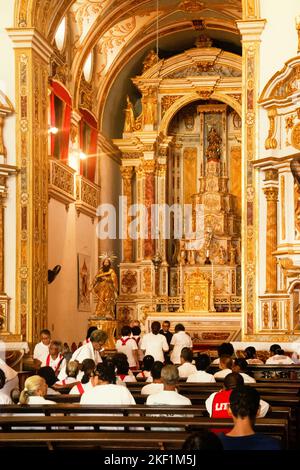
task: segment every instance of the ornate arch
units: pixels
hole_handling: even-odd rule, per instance
[[[172,119],[180,109],[192,102],[197,101],[202,98],[199,94],[195,93],[191,93],[180,98],[173,103],[166,112],[161,121],[159,129],[159,133],[166,136],[168,132],[168,128],[170,123]],[[215,93],[210,96],[211,98],[225,103],[232,107],[241,117],[241,104],[232,98],[224,94],[220,93]]]

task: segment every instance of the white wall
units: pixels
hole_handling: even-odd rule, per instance
[[[299,0],[260,0],[261,18],[268,20],[261,36],[261,65],[260,69],[261,87],[263,88],[272,75],[283,67],[284,63],[289,59],[297,55],[297,34],[295,24],[295,17],[300,14],[300,4]]]
[[[15,176],[11,176],[8,181],[8,197],[6,201],[5,220],[5,253],[4,257],[5,267],[5,292],[11,298],[10,305],[10,310],[9,329],[13,334],[15,331],[15,291],[16,287],[15,283],[16,263],[16,187]],[[12,47],[12,43],[5,29],[13,26],[14,14],[14,1],[10,0],[3,3],[1,10],[0,21],[1,64],[0,71],[0,88],[8,97],[15,107],[15,75],[14,52]],[[7,149],[7,163],[14,166],[16,162],[15,125],[15,116],[11,114],[5,122],[4,133],[4,142]]]
[[[73,203],[69,207],[67,212],[64,205],[52,198],[49,203],[49,212],[48,265],[51,269],[59,263],[62,267],[61,271],[55,280],[48,287],[48,327],[52,333],[52,337],[63,341],[67,341],[70,346],[73,341],[77,343],[85,338],[86,331],[88,326],[88,318],[92,315],[93,303],[91,298],[91,312],[86,312],[78,311],[77,304],[77,253],[89,255],[91,259],[91,277],[94,277],[96,270],[97,253],[96,220],[93,224],[90,218],[82,214],[78,217]]]
[[[261,18],[267,20],[265,27],[261,35],[259,78],[259,96],[265,86],[275,73],[282,69],[286,61],[297,55],[298,39],[295,24],[295,17],[300,14],[300,0],[286,0],[282,1],[276,0],[260,0],[261,10]],[[257,158],[262,158],[266,157],[265,140],[268,134],[269,122],[266,111],[261,108],[259,113],[258,134],[258,154]]]

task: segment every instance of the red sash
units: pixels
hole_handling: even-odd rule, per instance
[[[214,397],[212,405],[212,412],[211,417],[214,418],[230,418],[229,413],[228,415],[227,405],[229,404],[229,400],[232,390],[223,390],[219,392],[218,391]]]
[[[59,368],[64,358],[60,353],[59,355],[60,359],[54,370],[55,374],[57,375],[59,371]],[[50,363],[51,357],[49,353],[46,360],[46,366],[50,367]]]
[[[81,396],[84,392],[84,389],[81,383],[78,383],[77,386],[78,390]]]
[[[128,375],[126,374],[119,374],[118,377],[122,380],[120,381],[124,381],[124,378]]]
[[[122,346],[126,346],[126,344],[128,341],[129,340],[133,338],[128,337],[124,340],[123,338],[120,339],[122,344]]]

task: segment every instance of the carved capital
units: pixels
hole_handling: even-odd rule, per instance
[[[131,166],[124,166],[119,170],[121,171],[122,179],[125,180],[131,180],[133,173],[133,167]]]
[[[268,187],[263,189],[267,201],[278,201],[278,188],[274,187]]]
[[[156,175],[160,177],[164,177],[166,174],[167,168],[167,164],[158,164],[156,168]]]
[[[156,161],[154,160],[145,160],[143,163],[143,169],[145,174],[150,173],[154,173],[154,172],[156,168]]]

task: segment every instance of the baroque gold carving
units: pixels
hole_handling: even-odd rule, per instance
[[[75,188],[74,177],[75,171],[71,168],[58,160],[54,159],[49,159],[49,172],[48,176],[49,188],[49,197],[56,199],[68,206],[70,203],[75,201]]]
[[[263,306],[263,327],[264,329],[268,329],[269,327],[269,307],[268,303],[264,303]]]
[[[283,175],[281,175],[280,180],[280,185],[281,199],[280,197],[281,203],[281,237],[283,241],[286,237],[286,227],[285,208],[285,176]]]
[[[183,95],[164,95],[161,100],[161,117],[163,117],[168,109],[173,105],[175,101],[179,99]]]
[[[273,302],[272,305],[272,328],[274,329],[278,329],[279,327],[279,319],[278,308],[278,304],[277,302]]]
[[[127,294],[133,294],[137,292],[137,272],[135,271],[128,270],[124,273],[122,273],[121,284],[121,292]]]
[[[265,181],[278,181],[278,170],[276,169],[271,169],[273,168],[266,170],[265,171]]]
[[[88,83],[85,79],[83,75],[82,75],[80,83],[80,92],[79,90],[80,98],[80,106],[88,109],[92,111],[95,104],[94,101],[94,97],[92,84]]]
[[[153,66],[157,64],[159,60],[159,58],[155,51],[153,49],[149,51],[143,62],[143,67],[142,74],[152,67]]]
[[[300,150],[300,123],[298,123],[293,127],[291,135],[291,142],[293,146],[294,147],[299,150]],[[300,74],[299,76],[299,82],[300,80]]]
[[[265,142],[265,147],[267,150],[270,149],[276,149],[277,147],[277,141],[275,137],[274,136],[276,130],[275,127],[275,120],[277,115],[277,111],[276,108],[274,108],[268,111],[269,125],[269,129],[268,136]]]
[[[151,268],[146,268],[142,270],[143,276],[143,291],[147,293],[150,293],[152,290],[152,275]]]

